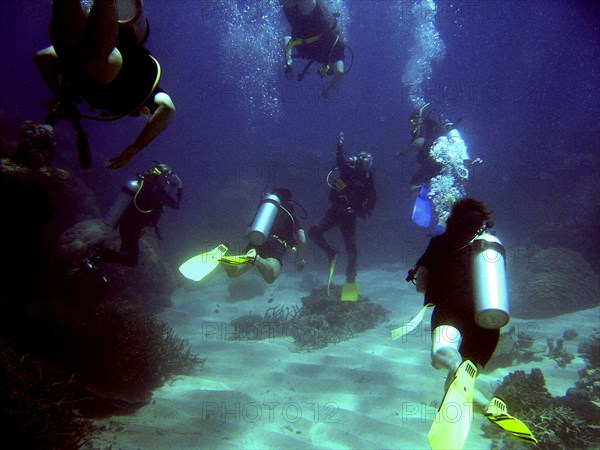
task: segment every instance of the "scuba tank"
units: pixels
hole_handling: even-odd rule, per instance
[[[506,280],[505,261],[505,250],[498,238],[488,233],[483,233],[475,238],[471,245],[473,250],[472,270],[475,305],[475,322],[480,326],[487,329],[498,329],[507,324],[510,318]]]
[[[450,144],[460,146],[462,151],[462,161],[470,160],[470,156],[469,156],[466,144],[463,139],[458,129],[452,128],[447,132],[446,136]]]
[[[263,245],[269,235],[281,204],[280,198],[274,194],[265,193],[259,205],[257,212],[249,229],[246,235],[252,245],[258,246]]]
[[[142,0],[117,0],[116,4],[119,27],[121,30],[125,30],[133,35],[137,43],[141,45],[145,42],[148,34],[148,26],[146,16],[143,9]]]
[[[122,188],[110,209],[109,210],[104,219],[105,224],[113,228],[117,227],[123,214],[132,202],[135,196],[140,189],[140,184],[137,179],[128,181]]]

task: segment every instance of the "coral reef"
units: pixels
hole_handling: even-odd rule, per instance
[[[278,337],[288,337],[290,329],[294,328],[294,325],[300,311],[299,307],[293,306],[276,305],[278,306],[268,308],[263,317],[256,314],[248,314],[234,319],[231,324],[234,328],[234,340],[259,340],[272,339]]]
[[[517,332],[516,327],[511,326],[509,330],[502,333],[499,342],[491,360],[486,366],[484,371],[488,373],[493,371],[498,368],[503,367],[511,367],[519,363],[527,363],[533,361],[541,361],[545,348],[540,348],[536,350],[533,348],[534,340],[533,336],[529,333],[525,332]]]
[[[564,348],[564,339],[557,339],[556,342],[552,338],[548,338],[547,341],[548,351],[547,356],[552,359],[557,363],[557,367],[564,368],[570,364],[575,357],[575,355],[566,351]]]
[[[600,402],[600,331],[596,330],[588,340],[581,342],[578,348],[578,352],[586,362],[586,367],[578,372],[580,378],[576,385],[577,388],[588,393],[593,401]]]
[[[13,344],[0,338],[0,432],[4,440],[16,448],[26,448],[73,449],[78,448],[86,442],[93,429],[91,421],[81,416],[77,411],[76,391],[73,387],[73,377],[38,358],[33,358],[29,355],[23,355],[16,351]]]
[[[511,304],[511,313],[517,318],[546,318],[597,306],[600,295],[600,279],[589,264],[578,252],[565,248],[550,248],[537,251],[531,257],[516,259],[509,269]]]
[[[231,322],[235,330],[234,334],[236,339],[249,340],[257,340],[270,339],[278,337],[292,337],[297,348],[305,351],[309,351],[350,339],[360,332],[373,328],[380,323],[387,322],[389,311],[366,298],[361,296],[357,302],[343,302],[339,300],[341,295],[341,287],[333,285],[331,289],[331,296],[327,295],[326,288],[321,286],[312,290],[309,296],[302,297],[302,307],[277,305],[268,309],[264,316],[253,314],[244,315]]]
[[[597,448],[600,443],[600,409],[592,402],[570,391],[563,397],[553,397],[546,388],[544,375],[540,369],[532,369],[529,375],[522,371],[513,372],[506,376],[500,385],[495,391],[494,395],[504,400],[508,405],[509,413],[526,423],[539,442],[538,447],[544,449],[583,448]],[[494,448],[503,448],[507,449],[522,448],[523,444],[515,441],[491,423],[485,422],[482,426],[485,435],[494,440]]]
[[[104,227],[98,218],[99,210],[93,194],[80,179],[65,170],[36,164],[26,167],[4,158],[0,162],[0,188],[3,194],[3,219],[0,223],[0,231],[5,238],[0,266],[3,281],[0,285],[0,355],[2,359],[0,375],[0,427],[7,442],[18,443],[24,448],[79,448],[93,429],[81,415],[95,416],[133,410],[148,401],[152,389],[159,386],[176,373],[185,373],[204,361],[190,353],[188,344],[176,336],[171,328],[156,319],[155,313],[170,302],[170,296],[176,285],[174,271],[164,263],[157,246],[149,235],[142,238],[140,265],[133,269],[108,264],[101,267],[110,280],[104,284],[99,270],[87,271],[79,263],[86,245],[104,239],[118,246],[115,232]]]
[[[339,301],[341,294],[341,287],[333,285],[331,289],[331,296],[327,296],[327,291],[325,287],[316,288],[311,290],[310,295],[302,298],[302,306],[290,329],[296,345],[302,350],[310,350],[325,347],[329,344],[339,342],[350,339],[360,332],[373,328],[380,323],[387,322],[389,311],[365,297],[360,296],[358,302],[343,302]]]

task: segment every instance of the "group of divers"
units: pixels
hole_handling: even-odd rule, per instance
[[[486,204],[465,196],[463,184],[470,166],[480,160],[471,160],[456,124],[431,111],[425,114],[426,105],[412,111],[408,119],[412,140],[406,149],[396,154],[400,157],[416,151],[419,168],[410,183],[417,192],[411,219],[420,227],[429,227],[434,219],[433,238],[406,278],[424,297],[424,306],[410,322],[391,332],[394,340],[413,330],[432,306],[432,366],[448,371],[444,396],[427,438],[432,449],[464,447],[476,404],[487,418],[515,439],[531,443],[538,442],[525,424],[509,414],[505,403],[495,396],[490,402],[474,387],[477,374],[487,365],[498,343],[501,329],[509,320],[505,267],[505,251],[499,239],[489,230],[493,225]],[[88,11],[79,0],[53,0],[50,30],[51,46],[37,53],[34,59],[43,78],[55,97],[47,104],[48,114],[43,125],[30,122],[24,127],[25,144],[48,143],[58,119],[70,122],[76,130],[80,164],[89,167],[88,139],[79,119],[114,120],[129,116],[148,115],[148,121],[134,142],[107,163],[112,170],[123,167],[167,126],[176,111],[170,96],[159,87],[160,64],[144,47],[149,31],[141,0],[95,0]],[[230,255],[227,243],[185,261],[179,269],[183,276],[200,282],[217,267],[222,266],[229,277],[238,277],[255,266],[266,282],[273,283],[281,271],[285,252],[291,251],[298,271],[304,269],[305,232],[295,211],[293,195],[286,187],[276,187],[263,194],[246,234],[249,243],[241,254]],[[341,231],[348,263],[340,301],[358,302],[356,231],[358,217],[365,218],[372,214],[376,201],[371,154],[365,151],[349,157],[344,154],[344,136],[341,132],[335,150],[336,168],[327,175],[331,205],[320,220],[307,231],[309,239],[323,250],[329,262],[327,290],[329,296],[338,252],[323,235],[335,227]],[[144,227],[156,226],[165,206],[178,210],[182,195],[182,181],[167,164],[157,163],[150,169],[124,185],[103,222],[120,231],[121,246],[118,252],[101,243],[89,246],[80,265],[88,271],[98,273],[98,264],[117,263],[135,268],[139,257],[139,238]],[[343,77],[346,43],[341,40],[335,13],[331,14],[322,0],[279,0],[291,28],[291,35],[284,38],[284,73],[291,79],[294,58],[308,59],[308,64],[298,76],[301,80],[313,62],[320,63],[318,74],[332,78],[321,95],[330,97]],[[86,102],[91,110],[82,113],[79,104]],[[456,409],[450,418],[449,407]]]

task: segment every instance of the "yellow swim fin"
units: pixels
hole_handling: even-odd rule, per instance
[[[518,419],[508,414],[506,405],[503,401],[496,397],[494,397],[484,412],[485,417],[508,433],[512,437],[517,440],[533,444],[537,444],[538,442],[526,425]]]
[[[228,248],[225,244],[221,244],[210,251],[193,257],[186,261],[179,267],[179,271],[187,278],[194,281],[199,281],[204,278],[219,266],[219,261],[224,255],[227,252]]]
[[[358,287],[357,281],[356,280],[352,283],[345,282],[342,288],[341,297],[341,301],[357,301],[359,296]]]
[[[256,259],[257,255],[256,249],[251,249],[243,255],[222,256],[219,261],[224,264],[233,266],[237,266],[250,263],[254,263]]]
[[[393,341],[405,335],[413,332],[421,323],[426,312],[428,308],[435,305],[431,303],[427,303],[419,312],[419,313],[408,322],[403,324],[401,327],[392,330],[391,335]]]
[[[466,441],[473,418],[473,396],[475,380],[477,375],[477,368],[471,361],[465,360],[459,367],[452,382],[447,390],[428,434],[428,441],[432,450],[453,449],[462,449]]]
[[[328,279],[327,284],[327,295],[330,296],[330,288],[335,268],[337,258],[337,254],[335,254],[333,258],[332,258],[330,262]]]

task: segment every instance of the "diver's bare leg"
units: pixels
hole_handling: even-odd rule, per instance
[[[58,98],[60,93],[60,73],[59,60],[53,46],[51,46],[37,52],[34,57],[35,62],[39,72],[47,86],[49,87],[55,98]]]
[[[266,282],[270,284],[274,282],[279,275],[281,270],[281,265],[277,259],[273,258],[263,258],[257,255],[256,259],[255,264],[257,268]]]
[[[122,64],[122,57],[119,51],[116,47],[119,27],[115,0],[95,0],[89,14],[86,29],[85,44],[86,58],[84,64],[84,72],[99,83],[108,83],[112,81],[120,71]]]

